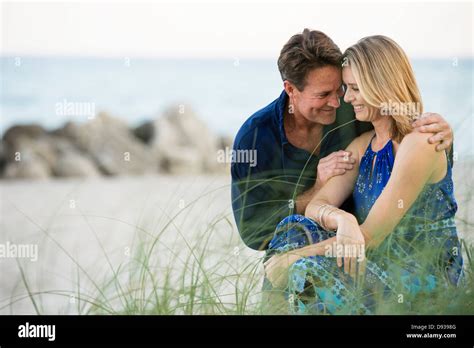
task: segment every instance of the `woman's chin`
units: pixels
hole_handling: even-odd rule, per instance
[[[364,111],[362,112],[357,112],[356,111],[355,116],[358,121],[364,122],[368,122],[369,120],[368,121],[368,116],[366,112]]]

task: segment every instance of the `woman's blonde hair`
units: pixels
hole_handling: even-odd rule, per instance
[[[363,38],[354,45],[348,48],[344,54],[342,65],[351,67],[362,97],[369,105],[381,110],[382,115],[390,115],[392,119],[392,138],[399,143],[404,136],[412,131],[411,121],[419,117],[423,111],[421,96],[416,81],[413,70],[405,53],[400,46],[388,37],[377,35]]]

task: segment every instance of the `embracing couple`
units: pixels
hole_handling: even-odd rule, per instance
[[[386,36],[371,36],[362,39],[342,53],[330,38],[322,32],[306,29],[300,34],[294,35],[283,47],[277,63],[285,88],[277,99],[250,117],[241,127],[234,141],[234,151],[257,151],[259,161],[251,167],[248,163],[232,163],[232,202],[235,219],[243,242],[252,249],[266,251],[264,265],[263,300],[267,313],[338,314],[368,314],[380,312],[377,304],[397,301],[409,304],[419,296],[452,286],[457,286],[462,276],[462,254],[454,220],[457,207],[453,192],[452,169],[452,129],[439,114],[424,113],[420,94],[410,62],[400,46]]]

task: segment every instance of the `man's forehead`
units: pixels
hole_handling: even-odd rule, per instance
[[[325,66],[316,68],[313,69],[308,72],[308,76],[330,76],[341,75],[342,73],[342,68],[334,66],[329,65]]]
[[[316,69],[310,72],[307,76],[306,82],[306,86],[313,91],[324,91],[331,90],[341,85],[342,81],[342,74],[340,69],[335,68],[333,69],[320,69]]]

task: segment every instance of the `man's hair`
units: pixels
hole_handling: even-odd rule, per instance
[[[306,85],[306,78],[308,73],[315,68],[320,68],[326,66],[332,66],[341,67],[341,63],[342,53],[337,45],[325,34],[319,31],[314,30],[304,29],[302,33],[294,35],[289,40],[282,49],[278,61],[278,67],[283,81],[287,80],[296,86],[298,90],[302,91]]]

